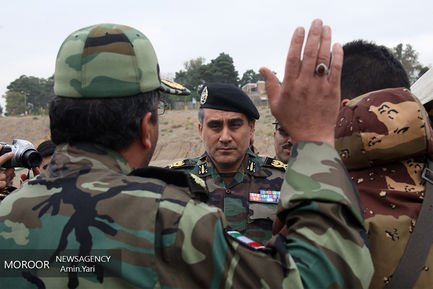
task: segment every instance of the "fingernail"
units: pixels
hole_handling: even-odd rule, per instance
[[[304,34],[304,29],[302,27],[298,27],[296,30],[296,34],[299,36],[303,36]]]

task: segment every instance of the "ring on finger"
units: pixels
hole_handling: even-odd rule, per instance
[[[328,75],[329,71],[328,67],[323,63],[319,63],[316,67],[315,70],[315,74],[319,76],[321,76]]]

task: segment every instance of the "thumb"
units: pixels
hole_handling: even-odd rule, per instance
[[[265,82],[265,86],[269,101],[271,102],[279,95],[280,91],[280,85],[278,79],[273,72],[268,69],[268,68],[263,67],[259,69],[260,74],[263,76]]]

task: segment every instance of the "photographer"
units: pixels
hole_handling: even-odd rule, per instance
[[[12,182],[15,176],[15,169],[13,168],[2,169],[0,173],[0,202],[12,191],[17,188],[12,186]],[[0,156],[0,166],[2,165],[9,160],[14,156],[14,152],[9,152]],[[2,145],[0,145],[0,150],[2,149]]]

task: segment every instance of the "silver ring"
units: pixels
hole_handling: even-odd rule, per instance
[[[323,63],[320,63],[316,66],[315,71],[315,75],[316,73],[319,77],[320,76],[328,75],[329,71],[328,67]]]

